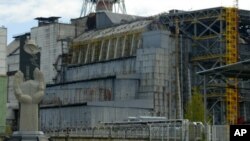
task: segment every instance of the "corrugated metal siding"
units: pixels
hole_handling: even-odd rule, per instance
[[[113,94],[113,80],[111,79],[104,79],[106,80],[102,80],[87,82],[76,83],[61,85],[63,86],[48,87],[46,90],[46,96],[45,96],[42,104],[45,105],[56,105],[60,104],[64,105],[71,104],[83,103],[89,101],[108,101],[112,100]]]
[[[98,123],[103,122],[114,122],[126,120],[128,117],[133,116],[149,115],[151,114],[150,110],[146,109],[128,108],[121,108],[117,107],[113,106],[115,107],[91,107],[91,113],[92,111],[91,118],[91,126],[96,126]]]
[[[6,120],[6,101],[7,103],[6,99],[7,101],[6,95],[7,97],[7,77],[5,76],[0,76],[0,133],[4,133],[5,132]]]
[[[90,81],[67,84],[59,86],[49,87],[46,90],[46,95],[43,100],[42,105],[64,105],[81,103],[95,101],[103,101],[122,100],[135,99],[138,89],[138,80],[118,80],[114,78],[109,78],[111,79],[94,80]]]
[[[121,74],[130,74],[135,73],[135,65],[136,59],[134,58],[129,58],[125,59],[110,61],[102,63],[98,63],[86,65],[79,67],[68,68],[67,72],[66,73],[66,81],[73,81],[89,79],[99,78],[111,76],[115,76]]]
[[[52,130],[58,130],[70,128],[70,129],[92,127],[97,125],[98,123],[103,122],[109,122],[122,121],[126,119],[127,117],[132,116],[150,115],[150,110],[146,109],[126,108],[103,107],[87,106],[80,106],[74,107],[76,106],[72,107],[62,107],[56,108],[42,109],[40,110],[41,128],[43,131]]]
[[[40,113],[41,124],[41,128],[43,131],[50,130],[63,129],[70,128],[85,127],[90,126],[91,117],[90,113],[91,115],[90,109],[83,106],[79,106],[75,107],[63,107],[46,109],[42,109],[40,110],[41,114]]]

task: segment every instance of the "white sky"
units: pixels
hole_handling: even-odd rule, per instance
[[[8,42],[10,42],[12,36],[16,34],[20,34],[25,32],[29,32],[30,28],[34,27],[37,24],[34,18],[43,16],[44,17],[54,16],[58,16],[62,17],[61,21],[65,22],[69,22],[70,18],[76,18],[80,16],[80,13],[82,4],[82,0],[0,0],[0,10],[1,8],[0,17],[0,26],[3,25],[8,28]],[[166,12],[172,9],[189,10],[194,10],[222,6],[232,6],[234,0],[125,0],[127,12],[128,14],[146,16],[154,15],[159,13]],[[250,10],[250,0],[239,0],[239,8]]]

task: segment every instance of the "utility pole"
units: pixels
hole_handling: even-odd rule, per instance
[[[177,107],[176,112],[176,118],[178,119],[182,119],[181,98],[180,83],[179,68],[179,20],[177,17],[175,20],[175,43],[176,47],[175,45],[176,59],[176,106],[177,104],[176,109]]]

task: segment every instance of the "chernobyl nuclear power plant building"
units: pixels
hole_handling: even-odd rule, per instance
[[[11,125],[16,126],[18,114],[18,105],[13,94],[12,82],[14,73],[26,63],[21,61],[26,56],[22,51],[22,40],[29,38],[35,41],[40,50],[39,56],[35,58],[44,74],[47,85],[44,99],[40,105],[40,124],[43,131],[82,127],[94,127],[101,123],[109,123],[127,120],[130,117],[164,117],[168,119],[182,119],[186,109],[186,104],[191,100],[193,88],[199,88],[202,95],[206,93],[206,116],[212,118],[212,124],[219,124],[236,123],[240,118],[248,122],[250,113],[249,90],[244,88],[250,87],[248,81],[241,81],[237,78],[233,77],[218,80],[216,76],[205,77],[196,73],[206,70],[243,61],[250,58],[250,11],[221,7],[191,11],[171,10],[169,12],[147,17],[126,14],[124,0],[90,0],[84,2],[80,18],[71,19],[69,24],[59,22],[60,17],[37,17],[38,26],[31,28],[30,32],[15,36],[14,41],[9,44],[7,48],[8,101],[8,109],[7,122]]]

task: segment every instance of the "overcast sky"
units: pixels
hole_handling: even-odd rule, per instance
[[[0,10],[1,8],[0,17],[0,26],[2,25],[8,28],[8,43],[12,40],[13,35],[29,32],[30,28],[36,26],[37,24],[34,18],[44,16],[42,17],[56,16],[60,16],[62,22],[69,22],[70,19],[79,17],[83,0],[0,0]],[[233,6],[233,0],[125,0],[127,12],[128,14],[146,16],[154,15],[159,13],[166,12],[171,9],[190,10],[194,10],[222,6]],[[250,0],[239,0],[239,8],[250,10]]]

